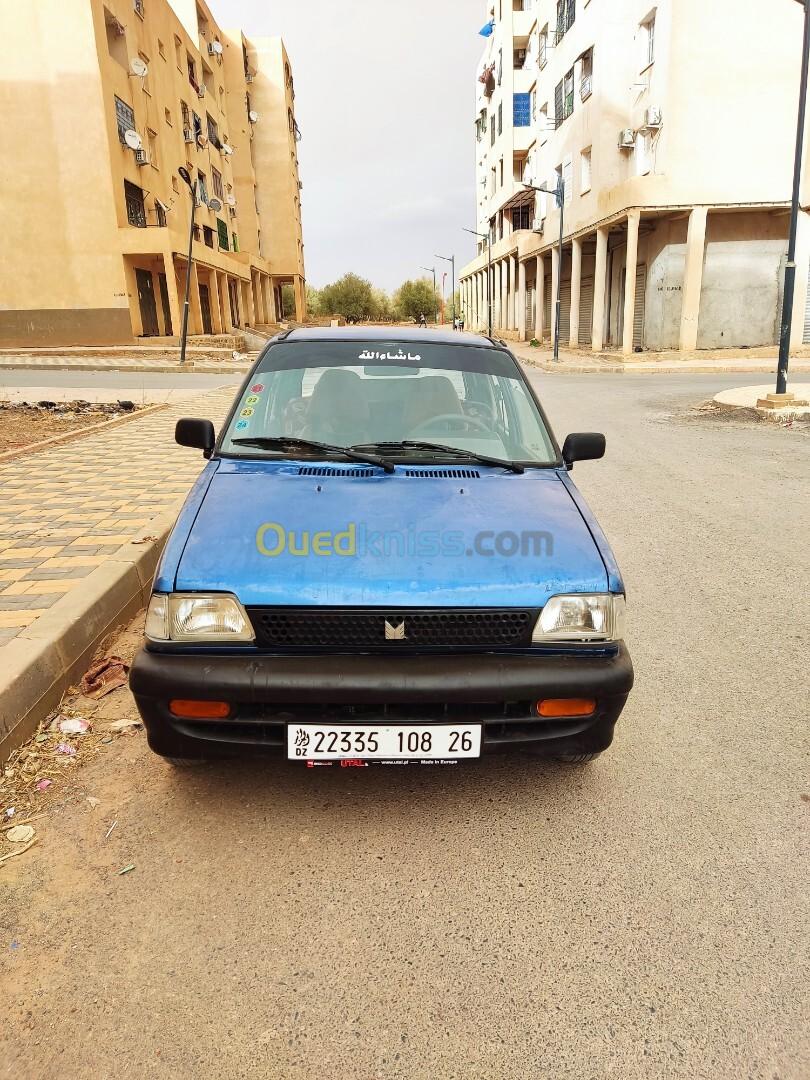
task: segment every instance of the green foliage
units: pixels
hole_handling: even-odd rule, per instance
[[[423,313],[428,321],[434,321],[438,304],[438,299],[434,293],[432,281],[424,278],[415,280],[406,280],[395,293],[394,304],[399,319],[417,319]]]
[[[356,319],[373,318],[375,314],[375,296],[370,282],[353,273],[347,273],[337,281],[320,289],[320,314],[324,316],[337,315]]]
[[[306,285],[306,312],[309,317],[316,317],[321,314],[321,293],[311,285]]]
[[[293,319],[296,313],[295,298],[295,293],[293,285],[289,284],[284,284],[281,288],[282,309],[281,316],[284,319]]]

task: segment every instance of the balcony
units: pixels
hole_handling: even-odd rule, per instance
[[[513,25],[512,29],[513,37],[516,41],[521,40],[528,39],[537,21],[535,10],[513,11]]]

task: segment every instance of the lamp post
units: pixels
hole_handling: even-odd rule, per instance
[[[432,273],[433,277],[434,318],[434,323],[438,323],[438,313],[436,307],[436,299],[437,295],[436,284],[436,271],[435,267],[430,268],[423,266],[419,267],[428,272]]]
[[[549,189],[546,183],[538,186],[523,182],[523,186],[528,189],[554,195],[559,209],[560,223],[559,238],[558,274],[556,298],[555,303],[555,329],[553,347],[553,361],[559,361],[560,316],[561,312],[561,288],[563,257],[564,211],[564,200],[565,188],[563,179],[559,175],[555,189]]]
[[[787,391],[787,379],[795,286],[796,266],[795,262],[801,174],[808,80],[808,68],[810,64],[810,3],[805,0],[795,0],[804,7],[804,27],[797,134],[795,154],[788,252],[785,272],[784,289],[779,345],[779,355],[776,386],[776,395],[784,395]]]
[[[483,234],[472,229],[464,228],[464,231],[479,238],[487,240],[487,287],[486,291],[487,305],[487,333],[489,337],[492,337],[493,328],[492,323],[491,277],[491,249],[490,236],[489,232]]]
[[[446,262],[450,262],[451,266],[451,307],[452,323],[454,330],[456,325],[455,292],[455,256],[446,257],[439,255],[435,255],[435,257]]]
[[[187,338],[191,276],[192,262],[192,249],[194,232],[196,201],[196,195],[195,190],[196,184],[185,167],[180,167],[177,172],[189,188],[191,196],[191,212],[185,290],[185,295],[182,322],[180,349],[180,364],[184,365],[185,361]]]

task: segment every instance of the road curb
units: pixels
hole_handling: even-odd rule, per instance
[[[0,650],[0,763],[4,762],[12,751],[31,737],[40,721],[59,703],[65,691],[81,677],[99,646],[122,625],[135,616],[146,605],[159,558],[182,502],[179,498],[175,507],[148,522],[143,531],[151,538],[143,543],[128,543],[87,577],[82,586],[65,595]]]
[[[687,368],[674,365],[665,365],[653,367],[640,367],[628,365],[616,365],[606,364],[598,366],[563,362],[558,363],[520,356],[520,360],[528,365],[548,373],[561,374],[606,374],[629,375],[669,375],[714,374],[723,376],[739,374],[743,375],[758,374],[764,376],[775,375],[777,368],[775,363],[772,369],[763,369],[762,367],[738,366],[733,367],[697,366]],[[809,374],[806,368],[797,368],[796,375]]]
[[[175,374],[180,373],[213,374],[234,374],[242,377],[250,368],[252,363],[234,362],[230,366],[223,365],[196,367],[193,362],[185,364],[181,367],[178,362],[172,365],[142,365],[113,364],[107,365],[89,364],[49,364],[25,362],[17,363],[5,363],[0,357],[0,373],[5,370],[27,370],[68,372],[72,371],[113,372],[123,372],[144,374],[161,373]]]

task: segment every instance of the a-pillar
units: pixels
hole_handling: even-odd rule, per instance
[[[510,255],[509,260],[508,306],[508,312],[507,329],[512,330],[516,330],[518,326],[518,321],[516,316],[517,288],[517,265],[518,261],[516,255]]]
[[[523,261],[519,261],[518,266],[517,315],[517,328],[519,340],[522,341],[526,340],[526,263]]]
[[[175,273],[172,252],[165,252],[163,256],[166,283],[172,327],[172,335],[180,336],[182,325],[182,311]]]
[[[577,348],[579,343],[580,302],[581,286],[582,242],[580,238],[573,238],[572,243],[571,296],[570,309],[570,334],[569,343],[571,348]]]
[[[552,344],[554,343],[557,332],[557,322],[558,316],[557,299],[559,292],[560,266],[559,249],[558,245],[551,248],[551,321],[550,332]]]
[[[225,333],[221,309],[219,283],[219,272],[212,268],[209,271],[209,303],[211,314],[213,332],[219,335]]]
[[[192,266],[190,286],[189,309],[189,333],[197,335],[204,333],[200,300],[198,279],[196,263],[192,261]]]
[[[633,354],[633,342],[635,311],[635,289],[638,254],[638,245],[640,214],[638,210],[628,212],[627,225],[627,237],[623,323],[623,333],[622,350],[624,354]]]
[[[707,207],[694,207],[690,214],[688,226],[679,339],[679,350],[684,351],[693,351],[697,345],[700,303],[702,284],[707,218]]]
[[[545,331],[544,323],[545,313],[544,293],[545,285],[545,260],[544,256],[538,254],[536,258],[535,320],[535,338],[542,343]]]
[[[607,228],[598,228],[596,235],[596,253],[594,279],[594,296],[591,345],[593,352],[602,351],[604,344],[604,330],[606,303],[608,232]]]
[[[808,264],[810,260],[810,216],[806,211],[800,210],[798,221],[796,253],[796,276],[790,346],[793,350],[802,344],[808,291]]]

